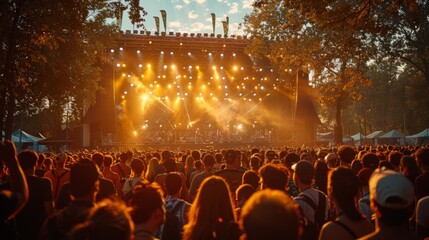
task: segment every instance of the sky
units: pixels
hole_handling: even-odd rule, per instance
[[[223,29],[221,21],[225,21],[227,16],[229,17],[229,35],[237,34],[242,36],[243,32],[238,25],[243,22],[244,15],[251,12],[253,0],[140,0],[141,5],[148,12],[145,24],[147,30],[154,32],[156,28],[154,16],[160,17],[160,31],[164,31],[160,10],[165,10],[167,13],[167,32],[171,31],[185,33],[213,33],[211,13],[215,13],[216,17],[215,34],[223,34]],[[133,30],[133,27],[128,18],[128,10],[126,10],[123,17],[122,30]]]

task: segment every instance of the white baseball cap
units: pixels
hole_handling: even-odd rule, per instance
[[[391,208],[400,209],[409,207],[413,203],[414,199],[414,187],[410,180],[407,179],[403,174],[390,170],[385,170],[383,169],[374,171],[369,181],[370,197],[376,201],[380,205],[387,208]]]

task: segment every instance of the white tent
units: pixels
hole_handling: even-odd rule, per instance
[[[405,145],[405,135],[401,132],[397,130],[392,130],[378,137],[378,143],[381,144],[401,145]]]
[[[370,134],[369,133],[366,137],[365,135],[365,141],[362,141],[362,143],[366,144],[370,144],[377,145],[378,143],[378,138],[384,134],[384,132],[379,130],[380,131],[375,131]]]
[[[361,133],[357,133],[353,135],[349,138],[353,139],[353,140],[355,146],[359,146],[361,143],[361,139],[363,139],[366,137]]]
[[[413,135],[407,136],[406,137],[407,142],[413,144],[421,144],[428,143],[429,141],[429,128],[426,128],[426,129],[419,133]]]
[[[27,133],[26,132],[21,130],[22,129],[18,129],[12,133],[12,139],[19,148],[23,147],[22,146],[22,145],[26,145],[34,150],[38,151],[40,150],[39,148],[38,141],[44,140],[42,139],[44,138],[37,137]]]

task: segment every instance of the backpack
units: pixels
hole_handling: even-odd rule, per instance
[[[160,240],[181,240],[182,238],[182,234],[183,224],[176,215],[179,210],[183,206],[184,202],[183,201],[179,201],[171,210],[167,210],[166,213],[166,220],[164,225],[163,226]]]
[[[309,219],[304,219],[304,230],[302,238],[304,240],[317,239],[321,229],[326,222],[325,218],[326,204],[326,200],[325,195],[321,192],[319,192],[319,201],[318,205],[315,204],[312,199],[307,196],[303,194],[299,195],[301,196],[303,201],[305,202],[310,206],[311,206],[315,213],[315,221],[314,223],[308,220]]]

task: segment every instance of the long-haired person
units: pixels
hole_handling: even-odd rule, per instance
[[[158,159],[154,157],[152,157],[149,161],[147,169],[145,176],[145,177],[149,182],[153,182],[155,180],[156,174],[157,176],[156,170],[159,166],[160,164]]]
[[[239,232],[234,211],[230,190],[228,185],[224,179],[216,176],[212,176],[204,180],[201,185],[189,212],[189,221],[184,227],[183,240],[196,240],[219,239],[231,239],[229,240],[239,239]]]
[[[319,236],[319,240],[330,239],[355,239],[372,232],[374,229],[373,225],[365,218],[361,214],[355,204],[359,194],[359,188],[360,186],[358,177],[354,174],[352,170],[344,167],[340,167],[330,172],[328,183],[328,196],[335,206],[336,213],[338,217],[333,221],[326,223],[323,227]]]

